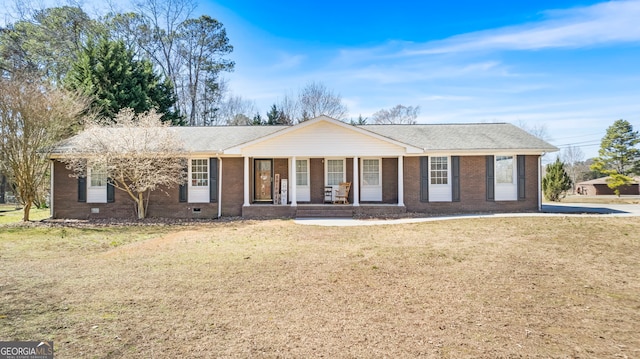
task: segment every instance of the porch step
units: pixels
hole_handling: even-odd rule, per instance
[[[353,209],[351,206],[347,207],[335,206],[324,206],[322,207],[301,207],[297,209],[296,214],[297,218],[325,217],[336,218],[353,218]]]

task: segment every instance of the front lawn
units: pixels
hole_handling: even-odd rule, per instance
[[[0,227],[0,340],[54,340],[56,358],[249,358],[310,358],[433,357],[437,358],[616,357],[640,357],[640,220],[633,218],[579,217],[550,217],[465,219],[417,224],[340,228],[299,226],[290,221],[245,221],[177,226],[67,227],[44,225]]]
[[[23,211],[22,207],[16,205],[10,204],[0,204],[0,225],[6,224],[15,223],[22,221],[23,215]],[[30,221],[37,221],[51,217],[50,216],[50,210],[47,208],[40,209],[32,207],[30,211]]]

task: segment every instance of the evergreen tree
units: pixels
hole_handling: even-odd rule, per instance
[[[43,79],[55,85],[60,83],[72,66],[85,43],[87,38],[105,32],[104,26],[99,22],[90,18],[80,7],[72,6],[62,6],[33,11],[32,16],[7,25],[0,33],[0,69],[8,73],[21,72],[37,73]]]
[[[257,125],[257,126],[261,125],[265,125],[265,123],[262,119],[260,114],[258,113],[256,113],[252,120],[251,125]]]
[[[607,130],[605,137],[602,139],[599,151],[599,155],[591,166],[592,170],[608,175],[607,186],[612,189],[618,197],[620,194],[620,187],[626,186],[632,183],[631,173],[640,173],[640,149],[635,147],[640,141],[640,136],[638,132],[633,130],[632,126],[628,121],[620,119],[616,121]]]
[[[273,104],[270,110],[267,114],[267,120],[266,124],[269,125],[284,125],[288,124],[288,122],[285,115],[282,111],[277,108],[276,104]]]
[[[611,173],[607,181],[607,186],[614,191],[615,194],[618,198],[620,195],[620,188],[631,185],[633,181],[631,177],[618,173]]]
[[[353,125],[366,125],[367,123],[367,118],[363,118],[363,117],[360,113],[357,120],[351,119],[350,124]]]
[[[92,110],[107,118],[113,119],[122,108],[131,108],[137,113],[143,113],[152,109],[163,114],[162,120],[176,124],[182,124],[182,118],[172,109],[176,101],[171,83],[155,74],[151,63],[146,60],[137,60],[131,50],[127,49],[123,41],[113,41],[102,38],[96,42],[90,41],[80,55],[78,60],[72,67],[65,80],[66,87],[79,92],[93,99]]]
[[[610,175],[616,173],[624,175],[628,175],[634,172],[639,172],[640,150],[636,146],[640,141],[640,136],[637,131],[633,131],[633,127],[628,121],[620,119],[614,122],[607,130],[606,134],[602,140],[599,152],[599,157],[596,158],[591,168]]]
[[[542,181],[543,192],[546,199],[553,201],[558,201],[565,196],[566,192],[571,189],[572,181],[564,168],[564,164],[558,157],[555,162],[546,166],[546,174]]]

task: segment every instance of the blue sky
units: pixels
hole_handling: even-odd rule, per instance
[[[222,22],[235,49],[231,56],[236,63],[236,70],[227,76],[232,93],[254,101],[263,113],[287,93],[294,93],[310,81],[319,81],[342,96],[352,118],[362,114],[365,118],[380,109],[399,105],[420,106],[419,123],[504,122],[546,127],[550,142],[561,147],[570,144],[579,145],[587,157],[595,156],[601,139],[607,127],[620,117],[640,128],[640,1],[521,1],[449,2],[440,1],[350,2],[340,1],[304,2],[220,0],[200,4],[197,11],[209,14]]]

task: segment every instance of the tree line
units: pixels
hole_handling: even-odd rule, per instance
[[[229,93],[222,73],[234,71],[235,63],[229,57],[233,49],[222,23],[208,15],[194,16],[196,4],[193,0],[142,0],[135,3],[133,12],[109,12],[96,18],[88,15],[80,6],[63,6],[40,9],[29,8],[27,3],[16,2],[20,16],[0,29],[0,199],[4,200],[5,188],[11,186],[19,202],[24,205],[24,220],[28,220],[30,205],[45,206],[48,189],[48,154],[56,143],[95,123],[113,124],[122,118],[121,111],[126,110],[131,116],[146,115],[152,111],[167,125],[292,125],[324,114],[347,122],[347,109],[340,95],[318,82],[310,82],[295,95],[286,95],[262,117],[251,102]],[[415,123],[419,107],[398,105],[390,110],[381,110],[372,116],[371,123]],[[353,124],[365,124],[369,120],[360,116]]]
[[[198,5],[192,0],[143,0],[134,4],[134,12],[111,12],[94,19],[79,6],[64,6],[41,9],[31,9],[19,4],[22,16],[16,21],[3,27],[0,32],[0,70],[5,77],[15,73],[29,74],[56,88],[79,92],[91,99],[90,110],[106,118],[114,118],[119,109],[132,107],[137,114],[154,109],[163,115],[163,120],[178,125],[220,125],[295,124],[323,114],[347,122],[347,108],[340,95],[318,82],[309,82],[294,95],[286,94],[262,117],[252,101],[230,93],[222,74],[234,70],[235,64],[229,57],[233,49],[222,23],[207,15],[192,17]],[[388,110],[382,109],[371,116],[370,123],[415,123],[419,107],[398,105]]]
[[[27,74],[58,89],[79,92],[91,99],[90,110],[112,119],[120,108],[133,108],[138,114],[153,108],[164,114],[164,120],[176,124],[195,124],[217,114],[206,107],[217,104],[223,90],[221,73],[234,70],[234,62],[226,58],[233,50],[222,24],[210,16],[191,17],[196,6],[191,0],[144,0],[136,4],[135,11],[123,13],[109,13],[96,19],[92,18],[79,7],[65,6],[34,10],[24,9],[22,13],[31,14],[5,26],[0,33],[0,70],[7,79],[17,73]]]

